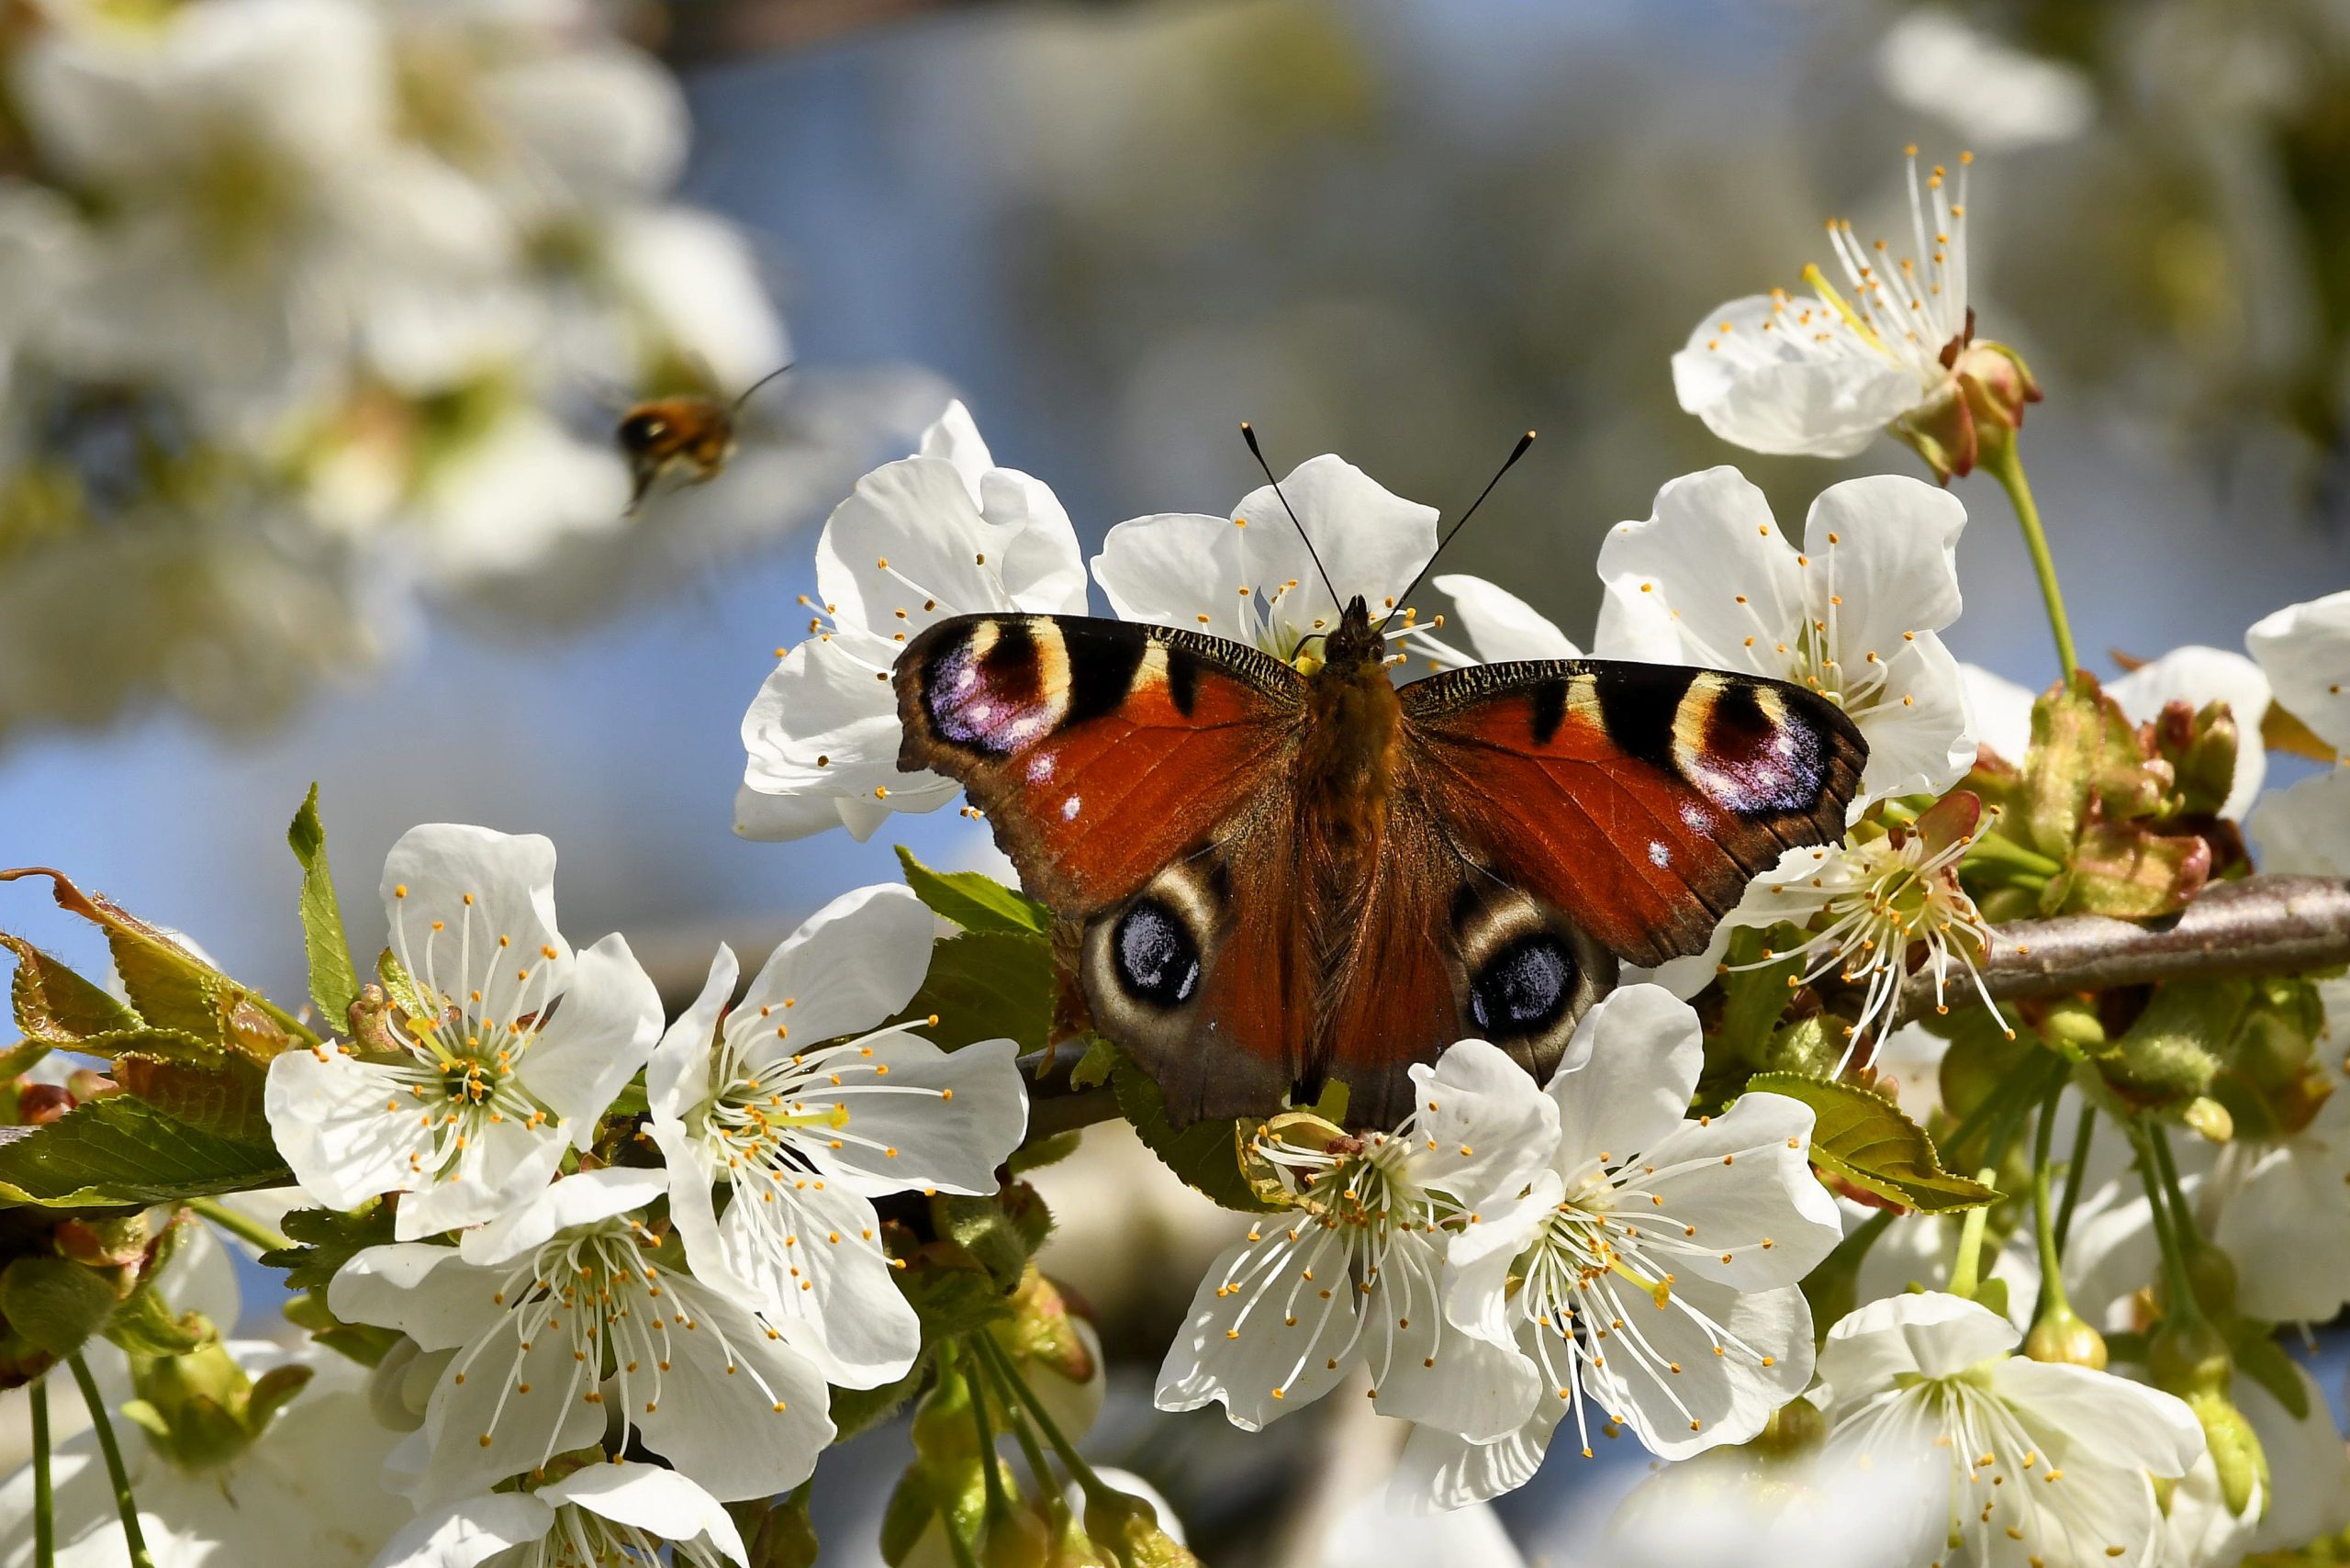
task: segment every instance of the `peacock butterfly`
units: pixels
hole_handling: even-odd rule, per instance
[[[1409,1070],[1463,1036],[1488,1039],[1547,1079],[1583,1013],[1614,984],[1618,960],[1648,967],[1703,949],[1718,920],[1785,849],[1840,837],[1866,754],[1861,734],[1835,704],[1797,686],[1729,672],[1584,659],[1475,666],[1395,686],[1382,633],[1360,596],[1351,599],[1310,673],[1240,643],[1183,630],[1089,617],[977,613],[936,622],[908,644],[891,674],[904,733],[900,768],[933,768],[963,783],[1024,881],[1075,936],[1075,969],[1094,1027],[1131,1053],[1159,1082],[1173,1121],[1265,1114],[1335,1078],[1348,1084],[1350,1125],[1392,1126],[1411,1106]]]

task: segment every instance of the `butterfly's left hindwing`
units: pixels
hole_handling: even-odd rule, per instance
[[[1580,660],[1481,666],[1416,681],[1402,689],[1414,782],[1451,843],[1503,879],[1560,907],[1583,931],[1625,961],[1648,967],[1702,950],[1718,920],[1785,849],[1839,839],[1867,751],[1857,729],[1834,703],[1792,684],[1728,672],[1614,661]]]

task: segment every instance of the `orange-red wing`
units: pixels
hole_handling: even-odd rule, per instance
[[[1476,666],[1421,680],[1404,688],[1409,776],[1443,831],[1466,857],[1563,910],[1580,928],[1625,960],[1646,967],[1699,950],[1753,876],[1774,865],[1785,848],[1841,838],[1866,750],[1857,730],[1833,703],[1795,686],[1736,674],[1625,662],[1558,661]]]
[[[925,631],[900,655],[893,676],[904,733],[901,767],[934,769],[962,782],[1031,891],[1066,916],[1081,919],[1132,896],[1169,863],[1209,842],[1244,803],[1286,783],[1281,769],[1303,720],[1302,678],[1279,661],[1227,640],[1105,619],[979,615],[943,621]]]

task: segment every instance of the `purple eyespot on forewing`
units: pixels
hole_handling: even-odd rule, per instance
[[[923,691],[924,709],[938,736],[951,743],[994,755],[1007,755],[1046,732],[1055,721],[1058,698],[1046,675],[1047,651],[1024,622],[1011,620],[976,624],[932,660]]]
[[[1767,711],[1752,689],[1740,685],[1718,691],[1706,717],[1703,748],[1689,768],[1707,795],[1722,807],[1744,815],[1809,812],[1817,807],[1827,783],[1823,735],[1807,714],[1775,702],[1776,713]]]

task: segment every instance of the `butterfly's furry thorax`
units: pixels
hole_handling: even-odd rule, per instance
[[[1365,602],[1359,595],[1347,606],[1339,628],[1326,639],[1322,666],[1308,679],[1306,722],[1296,758],[1299,801],[1306,826],[1321,829],[1334,850],[1347,856],[1375,851],[1399,775],[1403,722],[1402,704],[1388,676],[1383,636],[1371,624]]]

